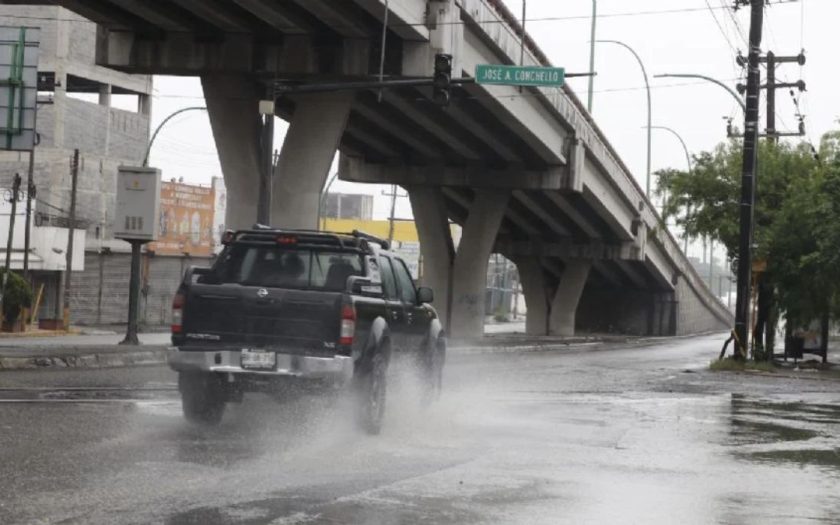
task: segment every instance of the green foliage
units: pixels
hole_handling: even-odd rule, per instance
[[[770,230],[772,249],[776,256],[768,260],[768,271],[778,290],[780,303],[791,319],[801,324],[806,324],[828,310],[835,318],[840,316],[840,252],[840,163],[840,157],[835,157],[831,164],[823,166],[809,173],[790,189],[790,195],[781,207],[776,221]]]
[[[657,194],[668,196],[664,212],[666,218],[672,217],[693,238],[705,236],[723,244],[733,258],[737,260],[738,250],[742,159],[741,144],[735,141],[719,145],[715,150],[694,156],[694,167],[691,173],[675,170],[665,170],[657,172],[658,182]],[[768,257],[767,229],[773,222],[788,193],[788,189],[798,178],[814,169],[818,165],[809,148],[803,145],[795,147],[784,143],[774,145],[762,141],[759,146],[755,217],[755,241],[758,247],[756,257]]]
[[[8,280],[6,284],[6,293],[3,302],[3,311],[4,319],[8,322],[13,322],[18,319],[23,308],[32,306],[33,294],[30,286],[23,278],[13,272],[9,272]],[[0,269],[0,282],[2,282],[2,277],[6,270]]]
[[[810,145],[763,142],[759,144],[754,228],[755,258],[767,260],[767,277],[778,295],[778,304],[790,320],[806,323],[828,310],[840,318],[840,188],[840,132],[831,132],[822,137],[819,160],[815,159]],[[731,141],[694,157],[695,165],[693,172],[670,170],[659,171],[658,194],[668,196],[664,215],[673,218],[692,237],[707,236],[725,245],[737,266],[742,158],[740,142]]]

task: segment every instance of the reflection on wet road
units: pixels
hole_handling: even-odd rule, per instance
[[[719,347],[718,339],[708,337],[644,346],[573,349],[567,352],[452,356],[446,376],[447,391],[441,403],[427,412],[418,408],[414,387],[393,385],[384,433],[374,439],[356,432],[343,402],[307,397],[281,404],[258,396],[230,409],[220,429],[202,429],[183,422],[173,376],[162,367],[100,372],[37,372],[0,375],[0,522],[217,524],[221,523],[734,523],[835,522],[840,514],[840,387],[832,382],[707,373],[703,366]]]

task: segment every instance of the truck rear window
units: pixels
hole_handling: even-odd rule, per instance
[[[223,252],[211,275],[207,276],[212,282],[253,286],[300,289],[317,289],[329,291],[341,291],[345,289],[348,277],[362,274],[362,255],[355,253],[277,246],[269,246],[233,245]]]

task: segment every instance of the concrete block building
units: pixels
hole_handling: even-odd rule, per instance
[[[152,76],[132,75],[95,65],[97,29],[95,24],[69,10],[55,6],[0,5],[0,25],[38,27],[41,33],[39,60],[37,130],[40,140],[34,153],[34,181],[36,188],[32,221],[34,242],[30,249],[30,266],[34,290],[45,289],[37,316],[42,319],[58,319],[63,305],[60,290],[63,254],[66,244],[71,196],[71,158],[75,149],[80,151],[75,228],[79,230],[71,278],[70,312],[72,323],[84,324],[122,323],[126,321],[130,246],[126,242],[113,238],[111,224],[114,217],[116,172],[119,165],[141,165],[150,135]],[[144,255],[144,284],[141,308],[141,319],[148,324],[166,324],[168,318],[172,293],[190,259],[189,254],[161,258],[149,253]],[[29,160],[27,152],[0,152],[0,188],[9,190],[15,173],[20,173],[25,183]],[[24,205],[19,201],[15,240],[11,268],[22,269]],[[1,244],[5,248],[7,231],[0,231]]]

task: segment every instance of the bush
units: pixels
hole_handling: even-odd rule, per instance
[[[7,323],[12,323],[18,319],[22,309],[32,305],[33,293],[28,283],[20,276],[10,271],[6,287],[6,293],[3,299],[3,317]],[[6,270],[0,268],[0,283],[2,283],[2,277]]]

